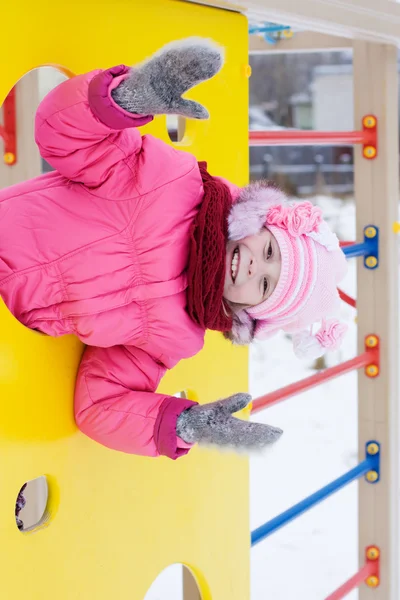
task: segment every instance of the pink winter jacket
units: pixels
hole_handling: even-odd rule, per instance
[[[187,280],[185,274],[189,250],[189,230],[202,199],[203,184],[196,160],[191,154],[178,151],[150,135],[141,136],[137,128],[153,118],[133,116],[113,103],[110,92],[130,70],[122,66],[105,71],[97,71],[72,78],[49,93],[37,110],[35,134],[41,154],[56,171],[0,191],[0,294],[13,315],[27,327],[55,336],[74,334],[87,345],[76,382],[75,409],[76,421],[81,431],[105,446],[124,452],[152,456],[164,455],[174,459],[188,452],[188,446],[176,437],[176,417],[193,402],[155,393],[162,376],[182,359],[197,354],[203,346],[204,331],[190,319],[185,309]]]

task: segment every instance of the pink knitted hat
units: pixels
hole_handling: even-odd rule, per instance
[[[274,187],[262,189],[263,202],[256,194],[256,210],[252,213],[252,201],[254,204],[254,195],[239,202],[231,212],[229,233],[232,240],[256,233],[260,230],[260,225],[268,228],[277,240],[281,255],[281,271],[278,283],[270,297],[259,305],[249,308],[239,314],[239,323],[233,333],[239,343],[245,341],[251,322],[253,329],[252,335],[259,340],[269,338],[280,330],[293,334],[294,353],[301,358],[316,358],[329,349],[335,349],[339,346],[347,327],[334,318],[339,309],[340,303],[337,285],[347,271],[346,257],[340,248],[338,239],[323,219],[321,209],[308,202],[287,203],[283,194]],[[254,226],[260,218],[260,207],[264,204],[263,220],[254,231],[248,230],[239,234],[240,226],[237,217],[242,209],[239,205],[247,206],[247,217],[253,218]],[[313,331],[318,322],[320,326],[317,332]]]

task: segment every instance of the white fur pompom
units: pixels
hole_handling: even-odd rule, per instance
[[[319,226],[317,232],[311,232],[306,235],[323,246],[329,251],[334,251],[340,248],[338,237],[332,232],[327,223],[324,220]]]
[[[304,330],[300,332],[293,335],[292,339],[293,345],[293,349],[296,356],[301,359],[316,359],[322,356],[327,351],[320,343],[310,330]]]
[[[281,204],[286,201],[286,197],[283,192],[271,184],[260,182],[255,182],[241,189],[240,195],[236,202],[232,205],[228,219],[228,234],[230,240],[239,240],[259,233],[265,224],[268,210],[271,206]]]
[[[246,311],[243,310],[234,317],[231,332],[231,338],[234,344],[239,345],[248,345],[253,341],[254,337],[254,322],[250,316],[248,315]]]

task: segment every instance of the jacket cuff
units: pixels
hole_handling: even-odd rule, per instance
[[[120,130],[133,127],[140,127],[154,120],[152,115],[138,115],[130,113],[116,104],[112,98],[111,91],[129,76],[130,68],[124,65],[119,65],[103,71],[94,76],[89,83],[88,94],[89,105],[93,113],[100,121],[111,129],[116,130]]]
[[[159,454],[166,456],[174,460],[188,453],[192,446],[184,443],[177,437],[176,428],[178,416],[185,410],[198,403],[185,399],[179,398],[173,397],[167,397],[161,405],[155,425],[154,432],[154,440]]]

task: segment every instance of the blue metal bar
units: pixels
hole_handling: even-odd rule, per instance
[[[268,536],[334,493],[371,470],[375,470],[379,473],[379,454],[375,455],[369,456],[355,467],[340,477],[311,495],[258,528],[251,533],[251,545],[253,546],[260,542]]]
[[[376,269],[379,265],[379,228],[373,225],[369,225],[364,228],[364,242],[349,245],[342,248],[345,255],[349,258],[363,256],[364,258],[364,267],[368,269]]]
[[[249,28],[249,32],[250,34],[263,33],[269,33],[278,32],[291,29],[290,28],[290,26],[276,25],[267,25],[269,26],[257,27],[251,27]]]
[[[352,244],[344,247],[342,249],[347,258],[362,256],[368,256],[372,254],[375,246],[371,241],[367,241],[369,242],[364,242]]]

